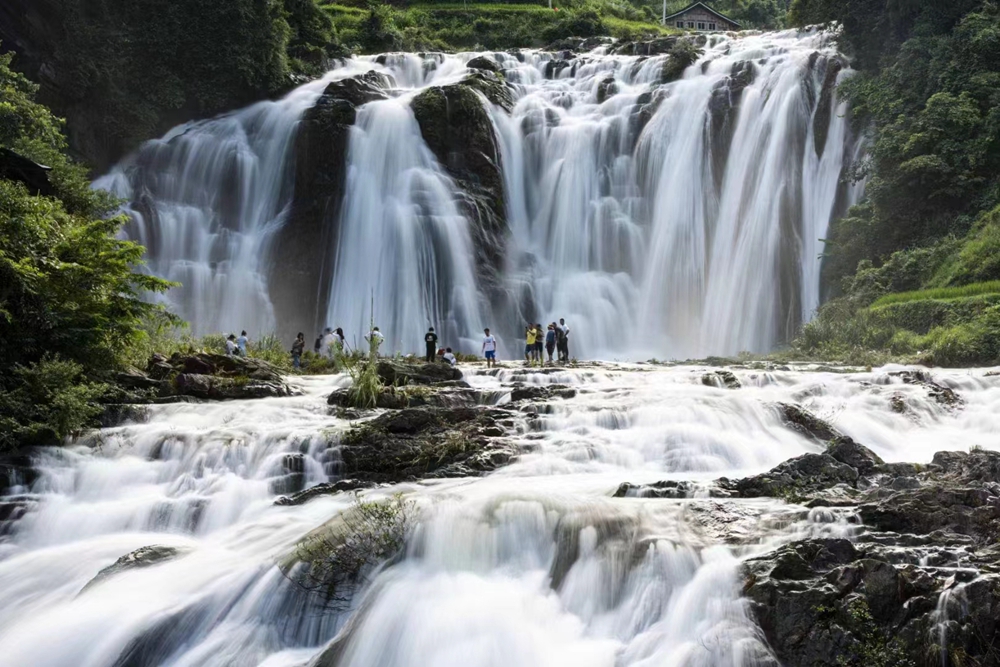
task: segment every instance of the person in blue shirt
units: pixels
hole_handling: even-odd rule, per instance
[[[550,323],[547,328],[547,331],[545,335],[545,346],[548,357],[548,362],[553,363],[553,356],[556,345],[556,327],[555,323]]]
[[[236,340],[236,343],[239,350],[239,355],[243,357],[247,357],[247,352],[248,340],[247,333],[244,329]]]

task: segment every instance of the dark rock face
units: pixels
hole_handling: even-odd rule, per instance
[[[866,530],[855,541],[810,539],[794,542],[744,564],[745,593],[752,611],[780,662],[791,667],[882,664],[889,665],[1000,665],[1000,491],[1000,452],[939,452],[930,465],[884,464],[850,439],[840,438],[828,449],[857,474],[855,505]],[[838,478],[831,453],[811,478],[797,458],[775,469],[797,468],[806,485],[818,490],[831,483],[850,485]]]
[[[113,564],[104,568],[83,587],[81,593],[103,581],[122,572],[134,569],[149,567],[176,558],[186,552],[175,547],[160,545],[152,545],[140,548],[121,557]]]
[[[387,91],[396,85],[388,76],[371,71],[354,77],[330,83],[315,104],[303,116],[298,129],[295,148],[296,170],[293,207],[283,228],[278,232],[274,249],[269,287],[280,335],[290,340],[298,331],[312,332],[320,330],[332,271],[331,258],[338,232],[336,225],[343,196],[350,127],[355,124],[357,108],[369,102],[387,98]]]
[[[833,107],[833,102],[838,76],[845,64],[839,59],[823,59],[816,65],[822,68],[824,78],[814,118],[814,145],[817,156],[822,156],[826,144]]]
[[[390,385],[433,385],[461,380],[463,375],[460,369],[445,363],[432,363],[417,365],[401,363],[388,360],[379,360],[378,365],[378,374],[383,383]]]
[[[491,58],[486,56],[477,56],[469,61],[466,66],[471,69],[479,69],[489,71],[495,73],[500,73],[502,70],[499,64]]]
[[[842,435],[829,424],[797,405],[780,403],[777,406],[785,425],[805,436],[820,442],[828,442]]]
[[[346,476],[362,482],[396,482],[408,479],[480,475],[509,463],[516,457],[516,449],[508,443],[492,439],[485,431],[499,427],[498,420],[509,419],[512,415],[504,410],[476,408],[441,408],[421,407],[387,412],[349,431],[341,440],[341,455]]]
[[[614,493],[614,497],[627,497],[660,498],[678,499],[691,497],[696,489],[692,483],[684,481],[672,481],[668,480],[646,485],[637,485],[626,482],[621,484]]]
[[[508,110],[512,109],[513,99],[511,89],[499,75],[489,70],[478,69],[459,83],[425,90],[413,99],[411,106],[425,141],[445,169],[457,182],[463,193],[461,207],[472,223],[472,236],[476,254],[477,277],[486,293],[499,296],[508,229],[507,225],[500,148],[489,116],[478,93],[482,94],[491,102]]]
[[[315,498],[350,491],[371,487],[374,483],[353,479],[343,479],[335,482],[320,484],[288,496],[282,496],[273,503],[280,506],[294,506],[301,505]]]
[[[530,401],[542,401],[549,400],[553,398],[561,398],[566,399],[573,398],[577,393],[576,389],[571,388],[564,385],[550,385],[544,386],[516,384],[511,391],[511,402]]]
[[[738,389],[742,386],[737,377],[731,371],[725,370],[719,370],[713,372],[707,373],[702,376],[702,384],[721,388],[734,389]]]

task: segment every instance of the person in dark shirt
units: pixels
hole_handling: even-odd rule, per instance
[[[425,335],[426,357],[426,363],[432,363],[435,361],[435,353],[436,353],[438,337],[433,327],[430,327],[428,331]]]
[[[293,343],[291,350],[291,354],[294,368],[300,368],[301,362],[301,357],[304,351],[305,343],[304,333],[300,332]]]

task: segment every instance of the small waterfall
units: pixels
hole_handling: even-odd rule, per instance
[[[348,343],[357,345],[372,316],[388,335],[387,346],[394,350],[408,349],[409,341],[420,340],[428,325],[437,327],[443,340],[457,341],[479,332],[479,306],[467,220],[459,213],[454,196],[455,186],[420,137],[420,130],[410,108],[396,98],[364,105],[351,134],[347,162],[349,166],[327,321],[358,337]],[[470,348],[475,344],[470,341],[463,347]]]
[[[836,84],[849,75],[827,32],[789,32],[710,38],[700,59],[678,80],[663,82],[670,56],[609,56],[606,47],[567,61],[547,52],[468,54],[394,54],[354,59],[280,101],[264,103],[214,120],[185,126],[145,146],[97,183],[128,199],[133,222],[126,233],[149,247],[149,270],[185,284],[170,294],[170,303],[201,332],[242,329],[295,335],[287,321],[276,322],[271,298],[284,267],[271,266],[270,249],[276,232],[295,234],[294,221],[286,220],[294,193],[295,125],[329,82],[373,69],[392,76],[396,89],[358,109],[343,168],[347,184],[342,201],[328,207],[324,223],[337,241],[327,252],[334,272],[305,271],[324,282],[302,298],[301,310],[313,311],[315,294],[329,294],[317,326],[343,326],[349,338],[360,341],[369,327],[370,305],[392,351],[415,351],[428,324],[445,331],[444,343],[475,353],[483,325],[498,333],[504,356],[516,355],[525,322],[568,320],[574,357],[686,357],[768,350],[789,339],[820,303],[820,254],[829,223],[860,196],[862,186],[845,183],[843,175],[861,145],[849,129],[845,105],[836,98]],[[501,164],[508,238],[489,241],[503,254],[499,276],[482,285],[480,222],[468,214],[466,184],[445,169],[426,145],[408,105],[427,87],[453,85],[471,72],[465,65],[476,55],[496,61],[514,92],[512,112],[486,104]]]

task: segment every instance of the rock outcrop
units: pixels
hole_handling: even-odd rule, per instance
[[[175,558],[186,553],[186,551],[176,547],[160,545],[151,545],[140,548],[121,557],[114,563],[100,570],[96,576],[87,583],[81,591],[81,595],[90,588],[120,573],[130,570],[149,567]]]
[[[134,392],[132,398],[137,402],[168,402],[191,399],[202,400],[225,400],[276,397],[295,395],[296,391],[286,384],[277,368],[261,359],[198,352],[184,355],[177,353],[168,358],[158,354],[151,356],[145,371],[131,369],[116,376],[118,385]],[[111,421],[123,411],[117,403],[106,419]],[[133,416],[139,413],[134,409],[125,412]]]
[[[276,236],[269,287],[280,335],[290,340],[299,331],[320,331],[332,273],[332,249],[338,232],[336,224],[343,199],[350,128],[355,124],[358,107],[375,100],[386,99],[395,83],[389,76],[373,71],[330,83],[316,102],[303,116],[295,140],[295,178],[293,202],[287,221]]]
[[[509,232],[506,212],[500,147],[492,122],[480,96],[509,111],[513,104],[512,90],[501,75],[487,69],[476,69],[459,83],[428,88],[413,98],[411,106],[424,139],[441,164],[461,188],[463,213],[470,219],[479,283],[486,293],[499,297],[502,291],[501,276]]]
[[[467,407],[451,408],[421,407],[387,412],[355,427],[342,437],[340,447],[344,476],[364,482],[395,482],[411,479],[480,475],[512,462],[517,453],[513,445],[497,437],[505,433],[502,423],[512,424],[513,415],[505,410]]]

